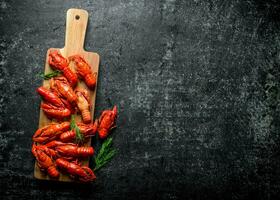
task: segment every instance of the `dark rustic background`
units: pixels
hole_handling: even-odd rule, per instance
[[[1,1],[0,6],[0,180],[1,199],[177,199],[246,199],[250,197],[267,200],[279,198],[280,188],[280,140],[279,129],[280,123],[279,108],[280,86],[280,2],[276,0],[265,1],[261,0],[190,0],[186,1],[174,0],[140,0],[136,1],[120,0],[89,0],[85,1],[39,0]],[[89,13],[89,21],[85,45],[86,50],[98,52],[101,57],[96,109],[97,116],[104,109],[117,103],[119,110],[118,127],[113,134],[114,144],[119,153],[108,166],[97,173],[98,178],[95,183],[88,185],[64,184],[38,181],[33,178],[34,160],[30,152],[31,138],[38,125],[40,99],[35,90],[43,81],[35,75],[43,71],[46,52],[49,47],[63,47],[64,41],[66,10],[73,7],[86,9]]]

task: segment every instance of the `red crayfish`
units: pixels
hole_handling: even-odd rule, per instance
[[[49,53],[49,59],[48,59],[50,66],[54,69],[62,71],[64,76],[66,77],[72,87],[75,87],[77,84],[78,79],[76,74],[69,68],[69,64],[68,60],[61,55],[57,50],[55,50]]]
[[[117,115],[117,108],[115,105],[112,110],[104,110],[101,115],[99,119],[98,131],[99,135],[100,138],[103,139],[107,137],[111,129],[115,128],[115,122]]]
[[[96,119],[95,121],[92,125],[92,123],[88,124],[81,123],[77,123],[78,128],[80,129],[80,133],[85,137],[94,136],[97,130],[98,126],[98,122]],[[60,135],[60,139],[58,140],[65,142],[73,141],[75,139],[76,135],[75,131],[74,130],[70,130],[65,132]]]
[[[74,56],[70,56],[69,59],[70,61],[74,61],[76,66],[76,70],[79,76],[84,80],[86,84],[89,88],[94,89],[96,85],[97,73],[93,73],[91,68],[89,64],[79,55],[72,55]]]
[[[81,166],[73,162],[70,162],[62,158],[58,158],[56,161],[56,165],[60,168],[64,170],[72,176],[79,179],[80,181],[84,182],[88,182],[92,181],[96,179],[96,177],[92,170],[88,167],[84,166]]]
[[[90,123],[91,121],[90,104],[90,97],[88,91],[84,89],[78,88],[80,89],[76,89],[77,101],[77,106],[81,113],[82,118],[84,123]]]
[[[93,147],[80,147],[76,144],[72,143],[65,143],[58,141],[55,140],[50,142],[45,145],[48,148],[53,149],[56,154],[57,157],[64,157],[64,158],[72,160],[73,158],[82,157],[86,157],[93,156],[94,152],[94,151]]]
[[[51,90],[55,91],[58,95],[63,97],[69,102],[73,104],[75,104],[77,99],[77,97],[75,93],[69,83],[65,77],[61,76],[53,78],[50,81],[50,86]]]
[[[52,156],[50,155],[54,154],[45,146],[38,146],[34,144],[33,144],[32,148],[32,152],[35,157],[36,158],[38,167],[43,171],[47,171],[47,173],[51,176],[49,177],[58,178],[60,174],[59,173],[56,168],[55,163],[52,159]]]
[[[33,141],[36,142],[41,143],[45,143],[55,139],[57,137],[63,132],[64,132],[70,129],[70,123],[68,122],[64,122],[62,123],[53,123],[38,129],[33,136]]]
[[[61,119],[69,117],[71,114],[71,106],[66,100],[59,98],[59,96],[55,93],[43,87],[39,87],[38,89],[37,87],[37,92],[42,96],[45,101],[46,102],[41,103],[41,107],[48,117],[52,118]]]

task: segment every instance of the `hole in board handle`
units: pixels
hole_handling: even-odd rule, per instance
[[[80,18],[79,14],[78,16],[77,14],[75,17],[76,20],[79,20]]]

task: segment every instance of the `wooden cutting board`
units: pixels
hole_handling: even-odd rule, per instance
[[[67,11],[66,21],[65,44],[64,48],[60,49],[56,48],[50,48],[47,52],[46,60],[45,65],[45,73],[53,72],[48,63],[48,56],[50,51],[56,50],[60,50],[61,54],[66,58],[72,55],[79,54],[88,62],[91,67],[93,72],[97,72],[97,79],[98,77],[99,59],[99,55],[96,53],[84,51],[84,42],[86,31],[88,19],[88,12],[84,10],[80,9],[74,9],[72,8]],[[42,173],[35,162],[34,174],[35,178],[39,179],[48,180],[55,180],[69,182],[74,181],[67,176],[61,173],[59,179],[53,179],[49,177],[46,173]],[[39,128],[40,128],[51,123],[51,120],[47,118],[41,108],[40,113],[39,124]],[[94,91],[90,90],[91,111],[91,115],[93,119],[95,105],[96,93],[96,88]],[[77,87],[80,88],[88,88],[83,82],[79,81]],[[49,80],[43,80],[43,86],[49,88]],[[79,114],[76,118],[76,122],[80,122],[82,120]],[[90,146],[91,142],[91,138],[86,142],[85,146]],[[69,66],[74,70],[74,64],[72,61]],[[89,160],[85,160],[83,164],[88,165]]]

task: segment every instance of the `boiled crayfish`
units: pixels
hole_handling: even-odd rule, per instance
[[[78,129],[79,127],[80,132],[85,138],[87,137],[94,136],[97,130],[98,126],[98,122],[96,119],[95,121],[92,125],[92,123],[88,124],[81,123],[77,123]],[[71,131],[67,131],[61,134],[59,140],[65,142],[69,142],[74,140],[76,136],[76,134],[74,130],[69,130]]]
[[[94,151],[93,147],[80,147],[76,144],[72,143],[65,143],[58,141],[55,140],[50,142],[45,145],[46,147],[54,150],[56,154],[57,157],[63,157],[67,159],[72,160],[73,158],[86,157],[93,156],[94,152]]]
[[[117,115],[117,108],[115,105],[112,110],[107,110],[103,111],[99,119],[98,132],[100,138],[103,139],[107,137],[111,129],[113,129],[115,126],[115,122]]]
[[[64,122],[62,123],[52,123],[48,125],[38,129],[33,136],[33,141],[36,142],[41,143],[45,143],[55,139],[56,138],[63,132],[64,132],[70,129],[70,122]]]
[[[61,55],[57,50],[56,50],[49,52],[49,59],[48,59],[50,66],[54,69],[62,71],[63,75],[66,77],[69,82],[71,86],[71,87],[75,87],[77,84],[78,79],[76,74],[69,68],[69,64],[68,60]]]
[[[72,176],[83,182],[88,182],[92,181],[96,179],[96,177],[92,170],[88,167],[79,165],[74,162],[70,162],[62,158],[58,158],[56,161],[56,165],[60,168],[64,170],[70,174]]]
[[[37,92],[42,96],[45,101],[46,102],[41,103],[41,107],[42,109],[46,114],[49,118],[54,118],[59,119],[68,118],[71,114],[71,105],[66,100],[59,98],[59,96],[55,93],[43,87],[39,87],[38,89],[37,87]]]
[[[35,157],[36,158],[38,167],[43,171],[47,171],[50,177],[57,178],[58,178],[60,174],[59,173],[56,168],[55,163],[52,158],[53,152],[49,150],[46,146],[42,145],[43,146],[38,146],[34,144],[33,144],[32,148],[32,152]]]
[[[91,121],[90,104],[90,97],[88,91],[84,89],[79,88],[78,90],[77,88],[75,92],[77,96],[77,106],[81,113],[82,118],[84,123],[90,123]]]
[[[69,102],[72,104],[75,104],[77,100],[77,96],[76,95],[66,78],[62,76],[57,77],[53,78],[50,81],[50,86],[51,90],[55,92],[60,96],[64,98]]]
[[[93,73],[91,68],[89,64],[86,62],[84,58],[83,58],[79,55],[72,55],[74,56],[70,56],[69,59],[70,61],[74,61],[74,62],[76,66],[76,70],[79,76],[84,80],[86,84],[89,88],[94,89],[96,85],[97,73]]]

